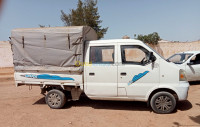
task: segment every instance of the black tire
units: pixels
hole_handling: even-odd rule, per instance
[[[155,112],[159,114],[167,114],[173,112],[176,106],[176,100],[175,98],[171,93],[167,92],[159,92],[155,94],[154,94],[151,99],[150,102],[151,107],[153,110]]]
[[[55,89],[51,90],[47,93],[47,94],[45,98],[45,100],[49,107],[55,109],[59,109],[61,108],[65,105],[66,101],[66,96],[65,95],[62,91]]]

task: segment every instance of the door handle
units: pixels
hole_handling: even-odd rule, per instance
[[[90,76],[94,76],[96,74],[94,73],[89,73]]]
[[[121,74],[122,76],[126,76],[126,72],[122,72]]]

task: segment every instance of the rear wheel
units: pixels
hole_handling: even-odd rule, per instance
[[[151,99],[150,103],[152,108],[154,112],[161,114],[165,114],[173,112],[176,106],[176,100],[174,96],[170,93],[166,92],[159,92],[155,94],[154,94]]]
[[[49,91],[46,96],[45,98],[46,102],[50,108],[56,109],[60,109],[61,108],[65,105],[66,101],[66,97],[64,93],[63,92],[59,90],[54,89],[50,91]]]

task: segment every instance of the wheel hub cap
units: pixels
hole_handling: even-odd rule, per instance
[[[55,93],[53,93],[49,95],[48,100],[49,104],[52,106],[56,106],[60,104],[61,103],[61,99],[59,95]]]
[[[162,96],[158,97],[155,101],[155,104],[157,109],[162,111],[166,111],[170,110],[172,106],[172,102],[170,98],[167,96]]]

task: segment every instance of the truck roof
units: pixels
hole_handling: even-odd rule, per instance
[[[30,28],[16,28],[11,31],[14,31],[21,32],[19,31],[24,32],[28,32],[29,31],[34,32],[41,31],[46,30],[44,31],[51,30],[51,32],[54,31],[59,30],[59,33],[62,29],[65,30],[66,33],[66,29],[69,30],[77,29],[75,30],[79,29],[83,29],[84,26],[68,26],[66,27],[44,27]]]
[[[200,53],[200,51],[184,51],[186,52],[181,52],[177,54],[187,53],[196,54]]]
[[[89,41],[87,42],[92,44],[101,43],[131,43],[135,42],[136,43],[141,43],[139,44],[144,43],[142,41],[134,39],[111,39],[107,40],[99,40]]]

